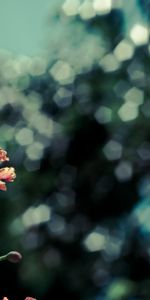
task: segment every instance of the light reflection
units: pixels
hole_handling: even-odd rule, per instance
[[[15,138],[15,128],[11,126],[10,126],[8,124],[2,125],[0,129],[1,142],[3,140],[7,142],[8,141],[10,141]]]
[[[122,145],[118,142],[114,140],[111,140],[104,146],[103,151],[105,155],[108,160],[117,160],[117,159],[121,158],[122,154]]]
[[[42,145],[40,142],[33,142],[32,144],[27,147],[26,152],[28,158],[32,160],[37,160],[42,158],[44,149],[43,143]]]
[[[85,239],[83,243],[86,249],[91,252],[99,251],[103,249],[105,249],[106,243],[106,237],[104,233],[95,232],[91,232]]]
[[[22,95],[18,90],[17,91],[14,87],[8,86],[3,85],[0,90],[0,106],[3,107],[9,103],[10,104],[16,106],[20,101],[20,97],[21,99]]]
[[[144,70],[143,65],[135,60],[134,62],[134,59],[130,65],[129,65],[127,69],[129,76],[130,80],[131,80],[135,83],[142,86],[146,84],[144,84],[145,80],[145,74]]]
[[[100,106],[98,110],[96,111],[94,115],[96,120],[100,123],[103,124],[109,123],[112,119],[112,110],[108,107],[104,106]]]
[[[139,204],[135,209],[133,213],[133,214],[136,218],[136,221],[137,219],[139,225],[141,226],[141,231],[144,233],[148,233],[149,235],[150,231],[150,201],[149,197],[145,197],[147,198],[142,198]]]
[[[133,43],[132,45],[129,41],[125,40],[122,40],[116,47],[114,50],[114,53],[117,59],[117,60],[121,62],[126,60],[131,59],[134,53],[134,48]]]
[[[24,233],[24,230],[25,228],[23,223],[21,217],[16,217],[18,218],[14,218],[16,219],[12,221],[9,227],[10,234],[11,232],[13,236],[18,236]]]
[[[145,161],[150,160],[150,143],[146,142],[145,142],[138,148],[137,152],[140,158]]]
[[[116,176],[119,181],[126,181],[130,179],[132,177],[133,171],[131,163],[127,161],[121,161],[115,169],[115,171],[114,171]]]
[[[62,8],[62,9],[67,16],[73,16],[77,15],[79,6],[80,6],[80,1],[78,0],[66,0],[63,5]]]
[[[82,5],[79,7],[79,11],[80,17],[84,20],[92,18],[97,14],[95,12],[91,1],[84,1]]]
[[[47,63],[46,59],[45,59],[42,57],[35,57],[33,58],[32,58],[31,62],[30,69],[29,71],[32,76],[39,76],[44,74],[46,70]]]
[[[147,199],[148,198],[150,197],[150,175],[146,175],[148,176],[144,176],[144,178],[142,178],[142,179],[139,183],[138,190],[139,194],[143,199],[143,197]],[[145,202],[145,203],[149,203],[147,202],[149,201]]]
[[[83,242],[83,244],[86,249],[87,250],[91,252],[102,251],[101,253],[105,261],[107,261],[114,260],[118,258],[120,254],[124,240],[124,236],[121,231],[121,234],[115,233],[116,234],[109,233],[108,229],[105,228],[105,229],[100,228],[100,230],[97,230],[97,229],[93,231],[87,235]]]
[[[33,141],[33,131],[27,128],[22,128],[17,132],[16,137],[17,142],[21,145],[24,146],[31,144]]]
[[[48,225],[48,228],[50,232],[50,234],[58,235],[62,235],[65,231],[66,225],[65,220],[62,216],[56,215],[54,216],[53,217],[51,221]]]
[[[49,71],[49,72],[53,77],[54,79],[62,84],[65,84],[72,83],[74,79],[75,74],[73,68],[66,62],[60,60],[58,61],[53,65]]]
[[[18,56],[15,60],[16,66],[19,70],[21,75],[25,75],[30,73],[30,68],[32,61],[32,57],[23,55]]]
[[[44,204],[40,204],[39,206],[35,207],[31,207],[26,210],[22,216],[22,221],[25,227],[29,227],[33,225],[37,225],[41,223],[49,221],[51,217],[51,211],[50,207]]]
[[[107,0],[103,1],[99,0],[94,0],[93,3],[94,10],[95,10],[97,14],[102,15],[104,15],[110,13],[112,6],[112,0]]]
[[[119,280],[114,280],[107,288],[106,295],[106,299],[116,300],[123,299],[129,299],[130,295],[134,292],[135,288],[135,286],[133,282],[129,280],[125,279],[117,279]]]
[[[99,63],[100,67],[102,67],[102,69],[106,72],[113,72],[117,70],[118,68],[119,70],[120,64],[117,59],[115,55],[111,54],[108,54],[102,58]]]
[[[12,81],[12,82],[17,79],[17,78],[26,76],[30,74],[30,75],[34,76],[38,76],[44,74],[46,70],[47,62],[45,58],[43,57],[31,57],[23,55],[17,56],[19,57],[14,57],[9,55],[7,58],[7,60],[4,59],[2,67],[3,69],[3,78],[4,76],[5,80]]]
[[[125,100],[133,103],[138,106],[139,105],[143,104],[144,100],[144,92],[141,90],[135,87],[134,87],[130,89],[129,89],[124,96]]]
[[[117,236],[109,235],[106,247],[103,253],[103,255],[106,261],[112,261],[118,258],[121,252],[123,243],[124,241],[123,236]]]
[[[25,90],[29,87],[30,83],[30,76],[28,75],[25,75],[21,76],[12,82],[12,85],[17,88],[17,89],[21,91]]]
[[[49,138],[53,136],[54,126],[53,120],[52,119],[47,117],[47,116],[43,114],[38,112],[38,113],[35,114],[35,112],[32,116],[32,118],[30,118],[30,123],[39,133],[43,134],[48,137],[49,137]]]
[[[64,108],[69,106],[70,104],[71,106],[72,100],[72,91],[62,87],[60,87],[56,93],[53,98],[54,101],[59,107]]]
[[[147,28],[144,26],[139,24],[135,24],[133,28],[131,29],[130,36],[132,40],[135,44],[136,46],[140,46],[148,43],[149,39],[149,33],[148,28]]]
[[[112,0],[112,7],[115,9],[121,9],[123,5],[123,0]]]
[[[118,111],[118,114],[122,121],[125,122],[131,121],[137,118],[138,116],[138,112],[139,114],[138,108],[134,103],[130,102],[126,102],[126,103],[122,105]]]
[[[17,69],[17,65],[14,62],[13,58],[9,58],[5,64],[3,70],[3,76],[6,81],[11,81],[15,79],[20,75],[20,71],[18,67]]]

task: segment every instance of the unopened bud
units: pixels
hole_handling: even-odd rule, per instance
[[[37,300],[34,298],[30,297],[26,297],[25,300]]]
[[[34,298],[30,297],[26,297],[25,300],[37,300]],[[6,297],[4,297],[3,300],[10,300]]]
[[[22,260],[22,255],[18,252],[16,251],[12,251],[10,252],[5,256],[7,256],[7,260],[13,263],[17,263],[20,262],[21,258]]]

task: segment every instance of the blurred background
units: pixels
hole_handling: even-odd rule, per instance
[[[10,1],[6,0],[0,2],[0,141],[0,146],[7,150],[10,157],[9,165],[15,167],[17,175],[15,182],[8,185],[7,193],[1,192],[0,209],[0,255],[16,249],[22,253],[24,259],[17,265],[2,261],[0,271],[0,299],[5,295],[10,299],[23,299],[29,295],[40,300],[54,299],[79,300],[129,300],[150,299],[150,125],[149,121],[150,115],[150,45],[149,40],[150,0],[140,0],[125,1],[117,0],[51,0]]]

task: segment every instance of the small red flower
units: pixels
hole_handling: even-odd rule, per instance
[[[25,300],[37,300],[34,298],[30,297],[26,297]],[[6,297],[4,297],[3,300],[10,300]]]
[[[15,170],[13,167],[4,167],[6,168],[1,168],[0,171],[0,190],[6,191],[7,189],[5,181],[8,182],[13,182],[16,177]],[[0,148],[0,162],[9,161],[9,157],[7,156],[7,152]]]
[[[7,156],[7,152],[4,150],[0,148],[0,160],[1,162],[8,161],[9,161],[9,157]]]
[[[30,297],[26,297],[25,300],[37,300],[34,298]]]

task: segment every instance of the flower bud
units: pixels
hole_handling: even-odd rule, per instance
[[[26,297],[25,300],[37,300],[34,298],[30,297]],[[3,300],[10,300],[6,297],[4,297]]]
[[[10,252],[5,256],[8,258],[6,258],[9,262],[16,263],[20,262],[21,258],[22,260],[22,255],[18,252],[16,251],[12,251]]]
[[[37,300],[34,298],[30,297],[26,297],[25,300]]]

